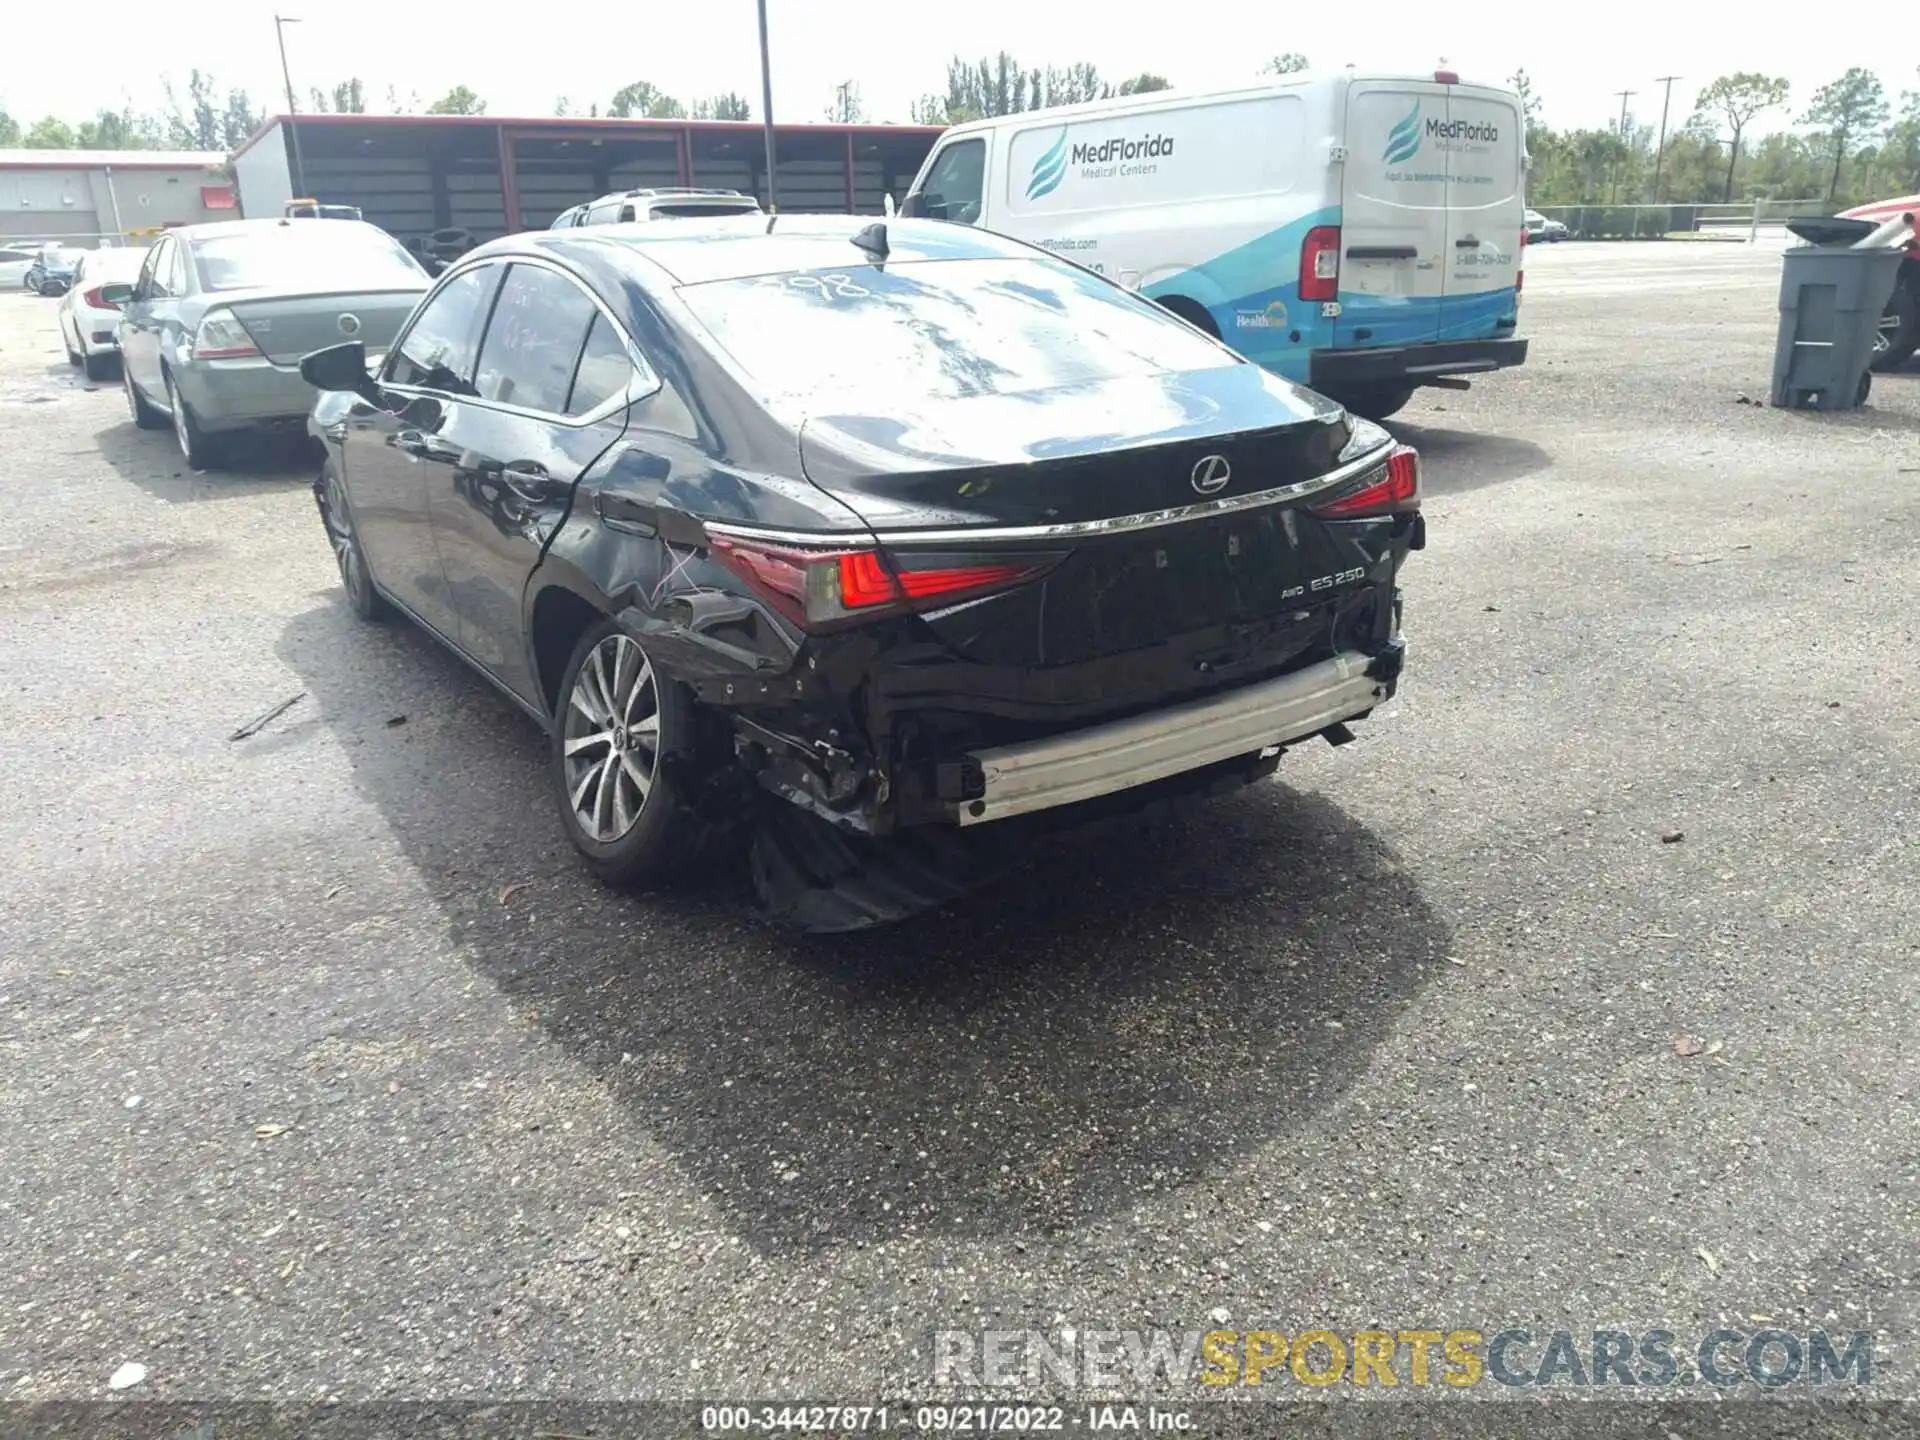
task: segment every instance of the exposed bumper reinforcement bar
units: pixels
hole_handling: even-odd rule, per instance
[[[951,817],[960,825],[979,824],[1086,800],[1306,737],[1372,708],[1388,695],[1391,681],[1368,673],[1380,669],[1375,658],[1350,651],[1297,672],[1176,707],[1036,741],[973,752],[985,781],[981,797],[954,804]]]

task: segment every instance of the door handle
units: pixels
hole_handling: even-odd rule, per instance
[[[525,462],[504,466],[500,472],[502,481],[521,500],[531,503],[546,503],[555,497],[556,484],[543,466]]]
[[[1480,240],[1476,237],[1470,235],[1456,240],[1454,244],[1456,249],[1479,248],[1481,244]]]
[[[422,458],[429,454],[429,444],[424,435],[417,430],[407,429],[397,433],[394,439],[395,448],[411,456]]]

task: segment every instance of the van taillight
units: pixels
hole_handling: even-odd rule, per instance
[[[1335,226],[1320,226],[1309,230],[1302,243],[1298,286],[1299,298],[1304,301],[1331,301],[1337,298],[1339,269],[1340,228]]]

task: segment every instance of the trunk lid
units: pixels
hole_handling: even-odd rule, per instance
[[[1391,526],[1327,523],[1304,507],[1325,495],[1309,483],[1349,465],[1361,453],[1385,455],[1383,431],[1361,433],[1338,407],[1250,365],[1113,380],[1045,392],[954,400],[902,416],[815,416],[801,431],[808,477],[861,514],[900,568],[999,562],[1040,553],[1056,559],[1042,579],[921,616],[951,657],[1020,674],[1015,690],[1071,707],[1206,684],[1207,676],[1280,663],[1329,643],[1336,611],[1381,577]],[[1083,667],[1126,652],[1141,652],[1129,667]],[[1296,500],[1262,494],[1303,483],[1311,488]]]
[[[222,292],[217,303],[229,308],[263,353],[276,364],[293,364],[314,351],[351,340],[362,341],[372,353],[389,347],[425,289],[416,290],[355,291],[322,295],[269,292]]]
[[[1333,468],[1352,431],[1341,407],[1246,363],[1212,369],[1128,376],[1033,391],[920,400],[903,408],[893,393],[886,413],[814,414],[800,428],[801,459],[808,479],[852,508],[884,539],[886,531],[970,526],[1031,527],[1104,521],[1246,495],[1311,479]]]

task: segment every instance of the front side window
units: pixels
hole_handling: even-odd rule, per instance
[[[393,383],[443,391],[451,395],[475,395],[473,380],[480,328],[500,267],[485,264],[455,275],[434,295],[414,321],[390,359],[387,379]]]
[[[984,184],[985,140],[975,138],[959,141],[946,147],[936,159],[920,192],[918,212],[930,218],[973,224],[980,218]]]
[[[479,355],[475,386],[480,399],[556,414],[567,412],[567,399],[589,329],[599,311],[577,283],[555,271],[537,265],[512,264],[501,286]]]
[[[924,399],[1013,394],[1170,372],[1214,369],[1243,362],[1151,302],[1076,267],[1046,259],[970,259],[905,262],[717,281],[680,287],[678,294],[723,348],[770,394],[800,400],[814,411],[850,404],[866,414],[909,413]]]

